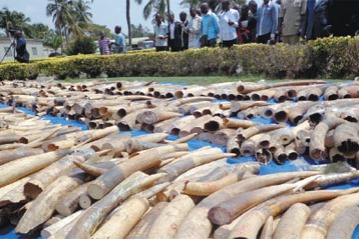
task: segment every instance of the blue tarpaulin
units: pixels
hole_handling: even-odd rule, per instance
[[[273,161],[268,165],[262,165],[260,171],[261,175],[267,174],[271,174],[279,172],[288,172],[293,171],[304,170],[310,165],[315,164],[312,160],[307,157],[301,157],[295,161],[287,161],[282,165],[276,165]],[[0,228],[0,239],[27,239],[42,238],[39,236],[27,237],[14,234],[14,227],[8,224],[5,228]],[[46,116],[40,116],[44,119],[49,120],[54,124],[69,125],[79,127],[83,130],[87,130],[87,126],[76,121],[72,120],[67,120],[63,117]],[[198,140],[193,139],[188,142],[190,151],[206,146],[218,147],[218,146]],[[329,187],[328,189],[344,189],[352,187],[359,187],[359,179],[353,180],[347,184]],[[248,157],[246,158],[243,157],[239,158],[228,159],[227,162],[231,164],[252,161],[256,160],[252,157]],[[266,124],[272,123],[271,120],[260,118],[255,118],[254,121],[259,122]],[[134,136],[143,134],[147,134],[147,132],[140,130],[134,130],[130,132]],[[352,238],[357,239],[359,238],[359,225],[355,231]],[[17,108],[29,114],[34,115],[34,112],[22,107]],[[168,139],[173,140],[179,137],[171,135]],[[0,104],[0,109],[7,106]],[[225,147],[219,147],[224,151],[225,151]]]

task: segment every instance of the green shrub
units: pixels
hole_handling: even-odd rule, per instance
[[[78,38],[72,43],[71,44],[67,50],[67,54],[69,55],[86,54],[94,54],[96,50],[96,46],[92,39],[89,37],[84,36],[79,38]]]
[[[40,73],[50,76],[54,76],[58,79],[64,79],[68,77],[74,78],[79,76],[80,73],[77,67],[79,67],[74,64],[74,62],[73,58],[57,58],[59,59],[54,59],[43,61],[37,63],[39,70],[40,68]]]
[[[310,61],[312,62],[312,66],[309,70],[313,76],[327,78],[341,78],[349,75],[349,70],[348,52],[349,43],[353,41],[356,38],[348,37],[328,37],[309,42],[308,46],[310,53]],[[352,43],[357,45],[358,43]]]
[[[113,55],[105,58],[103,58],[103,67],[102,69],[104,73],[108,75],[108,77],[115,77],[124,76],[125,68],[124,70],[123,62],[125,58],[124,59],[124,54],[120,54],[115,57]]]
[[[72,64],[76,65],[77,71],[81,72],[86,73],[88,78],[93,78],[97,77],[102,73],[103,69],[103,65],[104,61],[102,56],[82,56],[78,55],[78,56],[73,58],[72,60]]]
[[[7,63],[9,64],[1,65],[0,68],[0,80],[17,80],[34,79],[36,78],[39,72],[38,66],[36,65],[27,64],[23,63]]]
[[[349,41],[349,43],[348,48],[346,52],[347,52],[347,59],[349,67],[350,76],[354,77],[359,76],[359,38],[354,38]]]
[[[214,75],[233,75],[241,73],[256,75],[266,75],[270,77],[281,78],[345,78],[359,75],[359,38],[343,37],[336,38],[331,37],[312,41],[305,45],[290,46],[283,44],[278,44],[273,46],[260,44],[237,45],[230,49],[215,48],[193,49],[176,53],[168,52],[138,51],[125,54],[116,54],[104,56],[96,55],[80,55],[57,58],[50,58],[32,61],[30,64],[8,63],[0,65],[0,80],[24,79],[33,77],[39,74],[52,75],[60,79],[68,77],[74,78],[83,73],[90,77],[96,77],[103,73],[111,77],[136,76],[184,76],[191,75],[195,76]]]

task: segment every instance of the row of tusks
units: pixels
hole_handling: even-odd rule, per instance
[[[64,116],[70,119],[76,119],[87,124],[90,129],[101,129],[116,125],[122,130],[143,129],[149,132],[165,132],[183,137],[195,133],[200,140],[227,147],[227,152],[248,157],[255,156],[260,163],[267,164],[272,160],[281,165],[287,160],[295,160],[300,155],[308,153],[313,160],[321,160],[329,157],[333,162],[348,159],[355,159],[358,146],[356,131],[349,132],[356,126],[348,122],[357,123],[359,118],[358,112],[359,100],[355,99],[358,87],[357,82],[336,84],[325,84],[321,81],[296,81],[272,84],[231,82],[215,84],[207,86],[191,86],[187,87],[168,85],[158,85],[153,83],[97,82],[82,84],[32,83],[27,82],[3,83],[2,94],[4,103],[26,106],[41,115],[45,113],[58,116]],[[296,98],[301,101],[300,96],[306,92],[308,96],[307,100],[313,100],[312,93],[319,92],[319,98],[323,94],[326,101],[322,102],[310,101],[288,102],[272,104],[262,101],[247,101],[213,102],[213,98],[206,96],[206,90],[213,91],[223,91],[230,89],[252,96],[259,94],[276,96],[281,92],[286,92],[288,99]],[[173,100],[155,98],[147,93],[159,91],[184,91]],[[50,149],[71,148],[76,142],[72,140],[62,142],[57,145],[49,145]],[[249,120],[257,117],[262,117],[277,124],[269,125],[263,125]],[[345,92],[349,94],[344,97],[333,97],[332,92]],[[290,123],[297,126],[293,128],[283,126],[284,123]],[[139,90],[148,89],[146,94]],[[230,118],[235,115],[241,119]],[[107,92],[118,92],[111,95]]]

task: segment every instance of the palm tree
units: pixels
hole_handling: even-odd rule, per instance
[[[47,5],[46,10],[47,15],[53,17],[53,21],[57,30],[60,34],[60,35],[65,37],[67,44],[69,43],[69,40],[72,34],[79,37],[83,32],[83,28],[85,28],[87,24],[91,22],[92,14],[88,11],[91,9],[88,1],[79,0],[75,1],[59,0],[49,0],[50,3]]]
[[[92,23],[88,23],[84,29],[83,30],[85,35],[90,37],[94,40],[98,40],[98,36],[99,37],[101,32],[104,32],[106,37],[107,35],[109,38],[113,38],[115,37],[111,29],[107,28],[107,26],[105,25],[100,25]]]
[[[87,0],[86,2],[82,0],[79,0],[75,1],[70,1],[67,3],[71,5],[71,14],[73,18],[73,24],[67,27],[67,35],[71,35],[72,32],[75,36],[77,36],[83,35],[85,29],[90,22],[91,24],[92,13],[90,12],[91,6],[90,8],[89,3]]]
[[[130,48],[132,45],[132,33],[131,24],[130,7],[130,0],[126,0],[126,17],[128,29],[128,36]]]
[[[12,27],[16,29],[21,30],[26,34],[24,35],[29,35],[30,33],[30,26],[29,22],[31,21],[29,17],[26,17],[23,13],[15,11],[13,11],[12,14],[12,19],[13,17],[12,23]]]
[[[91,18],[93,17],[92,13],[90,12],[91,8],[88,1],[79,0],[73,2],[73,9],[75,17],[75,19],[77,22],[81,22],[86,24],[92,22]]]
[[[9,27],[9,19],[11,15],[11,13],[8,9],[4,7],[4,8],[1,9],[0,14],[0,28],[5,30],[7,35],[8,35],[7,29],[8,31]]]
[[[30,35],[27,35],[31,38],[44,39],[44,38],[49,32],[49,28],[48,26],[41,23],[36,23],[29,26],[30,31]]]
[[[67,0],[49,0],[50,3],[46,6],[46,12],[47,16],[52,16],[55,27],[61,36],[65,36],[68,42],[68,32],[67,30],[68,26],[73,26],[75,21],[74,22],[72,7],[70,4],[68,4]]]
[[[54,51],[55,49],[55,53],[57,53],[57,50],[62,46],[63,42],[63,37],[53,30],[52,30],[48,32],[49,33],[45,36],[44,43],[45,45],[51,47]]]
[[[131,7],[130,2],[130,0],[126,0],[126,17],[128,29],[128,34],[129,44],[131,47],[132,43],[132,28],[130,12]],[[142,0],[135,0],[136,3],[141,4],[142,4]]]
[[[5,7],[1,9],[0,14],[0,28],[5,30],[7,36],[9,36],[9,30],[12,29],[18,29],[24,31],[26,35],[29,35],[30,28],[29,26],[30,18],[25,16],[23,13],[15,11],[11,11],[7,8]]]
[[[154,11],[155,10],[156,15],[157,13],[159,14],[165,19],[166,12],[168,16],[170,12],[170,0],[149,0],[145,6],[143,10],[143,15],[146,20],[151,16]],[[137,3],[142,4],[142,0],[136,0]]]

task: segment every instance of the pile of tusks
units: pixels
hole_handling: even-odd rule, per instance
[[[332,185],[342,184],[359,177],[359,172],[341,161],[356,159],[359,148],[357,115],[355,108],[359,105],[355,94],[356,83],[336,84],[325,84],[321,82],[296,81],[278,84],[252,83],[226,83],[207,86],[182,87],[138,82],[133,83],[97,82],[82,84],[71,84],[24,82],[1,82],[0,97],[2,102],[14,106],[26,106],[41,115],[46,113],[79,120],[88,124],[90,130],[82,131],[75,127],[54,125],[36,116],[30,116],[13,108],[0,108],[0,226],[9,223],[16,225],[15,232],[26,235],[41,230],[42,238],[251,238],[338,238],[350,238],[359,221],[359,187],[342,190],[323,190]],[[273,160],[281,165],[287,158],[292,160],[306,153],[314,160],[331,159],[335,164],[309,168],[305,171],[280,173],[259,176],[260,163],[266,164]],[[188,141],[195,137],[204,138],[206,133],[209,138],[220,133],[222,138],[218,144],[227,146],[227,153],[218,148],[206,146],[193,151],[188,151]],[[258,161],[233,165],[227,164],[226,158],[239,156],[250,156],[255,155]],[[298,100],[272,104],[260,100],[274,99],[279,102],[278,91]],[[234,93],[236,100],[229,102],[213,102],[213,97],[227,93]],[[134,137],[119,130],[145,129],[153,133]],[[256,116],[273,117],[273,123],[268,125],[257,123],[249,119]],[[169,134],[178,134],[178,140],[167,140]],[[254,97],[255,92],[260,95],[259,100],[246,100]],[[324,96],[325,101],[315,101],[314,93],[320,98]],[[328,93],[337,91],[338,99]],[[285,122],[290,122],[294,127],[287,126]],[[299,99],[305,95],[305,100]]]

